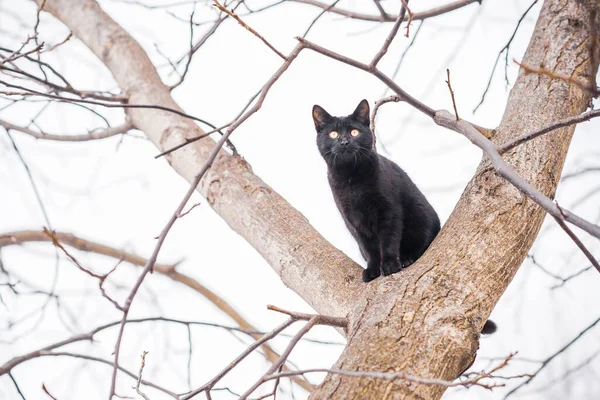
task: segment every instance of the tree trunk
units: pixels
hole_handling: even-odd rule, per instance
[[[414,265],[400,273],[365,284],[360,281],[360,268],[327,242],[310,226],[304,217],[256,176],[243,160],[222,152],[201,184],[200,191],[230,226],[258,250],[286,284],[320,313],[336,316],[349,316],[348,344],[336,365],[340,369],[368,371],[402,371],[416,376],[455,379],[474,359],[482,326],[519,267],[536,237],[545,215],[544,211],[496,174],[485,157],[450,218],[426,254]],[[124,92],[130,96],[129,104],[154,104],[179,109],[142,48],[91,0],[48,0],[44,7],[69,27],[107,66]],[[523,63],[532,67],[541,67],[586,83],[593,83],[598,61],[597,47],[591,39],[598,37],[597,3],[592,0],[546,0]],[[532,130],[553,121],[582,112],[590,100],[590,93],[567,81],[521,72],[512,91],[495,142],[503,143],[525,131]],[[545,194],[552,196],[556,188],[574,128],[570,126],[522,145],[503,155],[517,172]],[[403,398],[438,399],[445,388],[411,383],[395,383],[329,375],[319,389],[312,394],[312,399],[398,399]],[[128,113],[136,127],[142,131],[163,151],[203,132],[191,121],[175,114],[155,110],[129,109]],[[190,181],[206,160],[215,142],[204,139],[172,154],[167,158],[178,173]]]
[[[339,369],[389,372],[400,371],[419,376],[453,380],[473,362],[482,326],[517,271],[536,237],[545,216],[545,212],[497,174],[485,156],[474,177],[468,185],[454,211],[427,253],[414,265],[398,274],[370,285],[361,305],[353,311],[348,336],[349,342],[335,367]],[[545,69],[594,85],[598,65],[598,51],[592,38],[598,38],[597,2],[593,1],[546,0],[522,64]],[[508,100],[504,116],[494,139],[496,143],[504,143],[518,135],[565,117],[576,115],[585,110],[591,98],[590,93],[563,80],[525,73],[522,69]],[[549,197],[554,196],[574,128],[570,126],[522,145],[507,153],[504,157],[520,175]],[[398,382],[378,381],[330,375],[312,395],[311,399],[439,399],[445,387]]]

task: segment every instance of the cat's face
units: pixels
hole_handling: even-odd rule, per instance
[[[334,117],[329,114],[321,107],[316,104],[313,108],[313,118],[317,132],[317,144],[321,154],[328,164],[333,166],[359,162],[372,153],[374,140],[369,125],[369,106],[367,100],[362,100],[356,109],[352,114],[345,117]]]

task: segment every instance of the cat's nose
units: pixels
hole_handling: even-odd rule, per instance
[[[340,144],[344,146],[346,146],[349,142],[350,141],[346,138],[344,137],[340,139]]]

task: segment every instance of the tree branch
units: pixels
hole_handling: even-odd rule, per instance
[[[31,136],[37,139],[41,139],[57,141],[70,141],[75,142],[96,140],[103,139],[121,134],[125,134],[130,130],[134,128],[132,124],[128,121],[120,125],[100,130],[92,131],[86,134],[64,135],[47,133],[42,131],[38,132],[30,129],[26,127],[18,126],[4,120],[0,120],[0,126],[2,126],[8,130],[12,130],[21,132]]]
[[[457,0],[446,5],[430,9],[430,10],[414,13],[412,20],[422,20],[437,16],[459,9],[472,3],[480,3],[481,0]],[[357,19],[376,22],[392,22],[396,21],[396,17],[388,14],[384,19],[381,15],[374,15],[355,12],[336,7],[332,7],[327,11],[340,15],[354,19]],[[293,2],[311,5],[317,7],[324,9],[328,9],[330,5],[317,0],[290,0]]]

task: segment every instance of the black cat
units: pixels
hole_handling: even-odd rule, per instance
[[[317,104],[313,108],[313,117],[317,133],[317,144],[320,152],[328,166],[328,179],[338,208],[349,230],[358,243],[362,254],[368,263],[367,268],[363,273],[363,281],[368,282],[382,275],[386,276],[397,272],[415,262],[426,250],[440,230],[440,223],[437,214],[425,197],[404,171],[394,163],[377,153],[373,134],[369,126],[369,106],[367,100],[362,100],[354,112],[347,117],[333,117]]]

